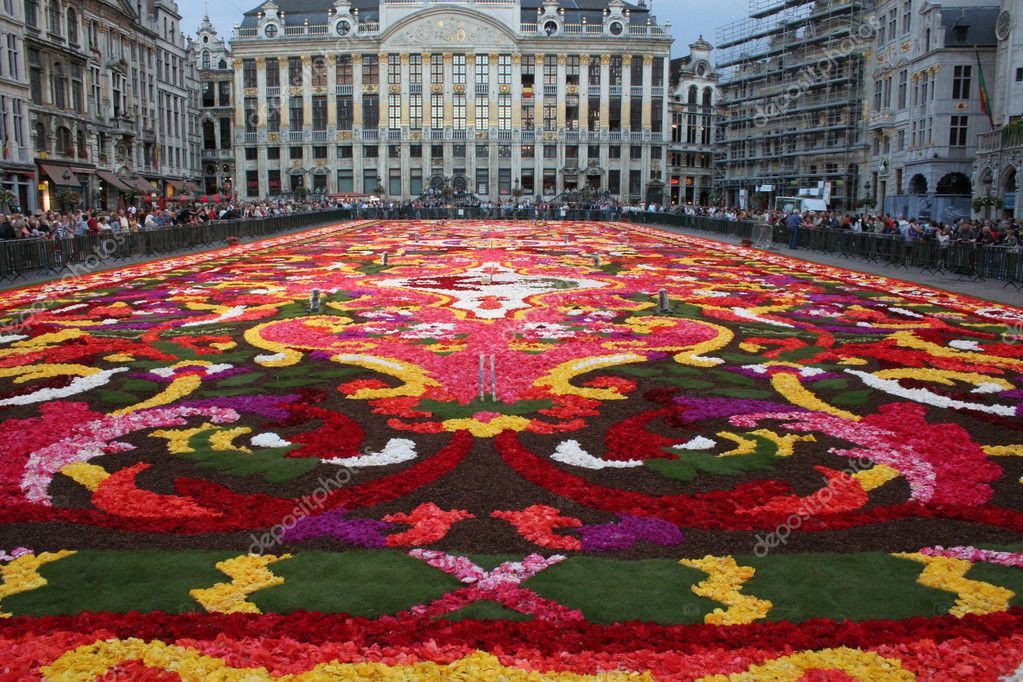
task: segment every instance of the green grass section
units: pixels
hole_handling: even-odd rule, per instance
[[[428,603],[461,586],[455,579],[400,551],[385,551],[381,550],[338,553],[313,552],[296,554],[293,558],[273,564],[268,568],[285,579],[285,583],[253,594],[250,598],[264,612],[285,613],[300,609],[374,617],[396,613],[418,604]]]
[[[635,620],[655,622],[663,624],[703,622],[703,616],[718,605],[694,594],[689,587],[705,578],[706,574],[684,566],[673,560],[615,561],[589,557],[573,557],[544,571],[523,585],[565,606],[581,610],[588,620],[597,623],[611,623]]]
[[[137,551],[86,551],[42,566],[38,573],[48,581],[43,587],[4,598],[0,604],[5,612],[36,616],[97,612],[162,611],[173,613],[204,610],[189,594],[190,589],[209,587],[228,578],[215,567],[216,562],[238,555],[234,552],[174,552],[141,550]]]
[[[896,558],[884,553],[772,555],[764,558],[736,557],[738,563],[755,567],[758,571],[744,586],[742,591],[773,602],[774,606],[766,619],[798,621],[814,618],[862,620],[873,619],[900,619],[916,616],[933,616],[947,614],[955,602],[955,594],[925,587],[915,582],[925,566],[917,562]]]
[[[756,574],[741,587],[741,592],[774,603],[766,620],[799,622],[816,617],[840,620],[895,619],[948,614],[957,596],[916,583],[924,565],[880,553],[772,555],[762,558],[736,556],[738,564],[756,568]],[[39,571],[47,585],[2,599],[0,610],[18,615],[43,616],[97,611],[182,612],[202,610],[188,592],[230,580],[214,566],[219,561],[239,555],[235,551],[85,551],[43,566]],[[401,612],[418,604],[427,604],[463,586],[452,577],[399,550],[364,550],[345,552],[303,552],[268,566],[285,583],[256,592],[248,598],[265,613],[305,610],[373,617]],[[525,581],[522,586],[564,606],[581,611],[592,623],[611,623],[636,620],[666,624],[699,623],[720,604],[692,593],[692,586],[708,578],[704,572],[680,565],[676,559],[616,560],[590,556],[572,556]],[[965,577],[1004,587],[1016,593],[1011,605],[1023,607],[1023,570],[988,564],[976,564]],[[524,618],[495,602],[483,600],[444,617],[452,620],[471,619],[492,620]],[[472,556],[468,557],[487,571],[504,562],[522,560],[521,556]]]

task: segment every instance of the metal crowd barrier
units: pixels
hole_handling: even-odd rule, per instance
[[[160,257],[176,253],[209,249],[224,245],[229,237],[241,239],[266,237],[289,230],[306,229],[352,218],[351,210],[335,210],[303,213],[260,219],[218,221],[198,225],[176,226],[152,230],[141,230],[135,234],[126,233],[79,237],[57,240],[25,239],[0,241],[0,281],[14,281],[36,275],[82,274],[132,259]]]
[[[653,226],[695,230],[740,239],[788,243],[791,235],[785,225],[768,226],[759,222],[682,214],[604,209],[512,207],[418,208],[410,206],[382,206],[303,213],[257,220],[216,221],[195,226],[178,226],[117,237],[79,237],[58,241],[28,240],[0,241],[0,281],[13,281],[35,274],[56,274],[86,271],[125,260],[154,257],[221,246],[229,237],[256,238],[353,219],[622,221]],[[797,232],[800,248],[839,256],[851,260],[881,264],[897,270],[915,268],[923,272],[952,274],[963,279],[1005,281],[1005,285],[1023,289],[1023,254],[1018,250],[957,241],[944,247],[934,239],[907,240],[900,235],[888,235],[837,230],[800,228]]]

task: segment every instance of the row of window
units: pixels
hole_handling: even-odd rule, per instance
[[[514,184],[530,197],[540,191],[546,196],[556,195],[559,190],[570,190],[578,188],[579,180],[563,177],[559,187],[558,174],[555,169],[545,169],[538,178],[533,169],[523,169]],[[638,170],[629,171],[627,175],[618,170],[610,170],[605,187],[597,177],[588,181],[597,189],[604,187],[617,195],[625,194],[639,196],[643,188],[643,173]],[[394,197],[402,195],[403,175],[401,169],[392,169],[388,174],[386,187],[381,184],[383,180],[374,169],[364,169],[362,175],[362,191],[371,192],[380,187]],[[305,173],[288,174],[278,170],[270,170],[267,174],[267,187],[269,195],[278,195],[307,186]],[[349,169],[338,169],[336,176],[336,192],[350,192],[356,191],[354,170]],[[511,168],[498,169],[496,190],[499,196],[512,196],[513,190]],[[489,168],[478,168],[475,174],[474,192],[482,196],[489,196],[491,184]],[[424,190],[424,179],[421,169],[413,169],[409,175],[410,196],[419,196]],[[249,197],[261,197],[258,171],[247,171],[245,189]],[[311,190],[318,192],[328,192],[328,176],[324,174],[313,174]],[[465,169],[458,169],[455,175],[465,177]],[[648,179],[658,179],[659,175],[653,171]],[[290,187],[285,187],[283,183],[286,178]]]
[[[312,87],[327,87],[329,78],[327,57],[315,56],[310,59],[308,68],[301,57],[266,58],[266,87],[281,87],[282,67],[286,69],[287,83],[291,86],[301,86],[308,82]],[[362,85],[380,85],[381,69],[386,69],[387,84],[400,86],[405,80],[399,54],[390,54],[383,65],[378,54],[366,54],[361,57]],[[549,55],[539,64],[535,55],[522,55],[520,65],[522,87],[531,87],[537,84],[559,85],[559,66],[556,55]],[[466,54],[455,54],[451,62],[451,83],[466,85],[470,69],[474,74],[476,84],[489,84],[491,80],[491,64],[489,55],[476,55],[471,65]],[[428,69],[431,83],[447,83],[443,54],[432,54],[425,65],[422,54],[409,54],[407,83],[423,84],[424,66]],[[565,68],[565,85],[580,85],[581,74],[586,71],[590,85],[600,85],[602,78],[601,57],[591,57],[584,64],[579,55],[567,56]],[[644,56],[634,56],[629,67],[632,84],[656,87],[664,86],[664,58],[655,58],[652,65],[650,83],[644,83]],[[349,54],[335,57],[335,85],[354,85],[355,66],[353,56]],[[609,63],[609,85],[622,86],[625,69],[623,55],[611,56]],[[498,56],[496,68],[497,83],[510,85],[512,81],[512,55]],[[256,59],[243,59],[243,87],[254,88],[258,86]]]
[[[897,3],[886,13],[878,13],[877,18],[878,22],[877,31],[877,45],[880,46],[889,41],[894,40],[899,36],[906,36],[910,34],[912,23],[912,0],[903,0],[901,7],[901,25],[899,21],[899,7]]]
[[[913,84],[911,106],[918,106],[930,101],[935,101],[937,93],[937,73],[927,74],[922,72],[919,77]],[[954,65],[950,96],[954,100],[967,100],[971,98],[972,82],[972,65]],[[878,111],[893,107],[893,75],[876,81],[874,93],[874,110]],[[908,70],[902,70],[898,74],[894,96],[894,107],[904,110],[907,106],[908,85],[909,75]]]
[[[423,158],[424,151],[428,149],[435,162],[442,162],[446,156],[453,159],[466,159],[468,152],[468,145],[453,145],[451,154],[445,155],[445,145],[432,145],[426,146],[417,144],[408,146],[410,158]],[[583,162],[587,159],[600,162],[600,147],[595,145],[584,147],[568,144],[564,149],[566,159]],[[540,145],[542,158],[552,161],[559,158],[557,145]],[[538,148],[534,145],[522,145],[518,147],[521,159],[535,159]],[[291,146],[287,148],[289,160],[305,160],[304,146]],[[328,146],[316,145],[311,148],[312,160],[327,160]],[[354,152],[353,145],[337,145],[337,159],[352,159]],[[376,145],[364,145],[362,149],[362,158],[380,158],[380,147]],[[387,158],[397,160],[402,159],[402,145],[386,145]],[[478,159],[490,158],[490,146],[477,144],[473,156]],[[259,147],[249,146],[245,148],[245,161],[255,161],[259,160]],[[498,145],[497,158],[512,158],[514,148],[510,145]],[[619,145],[609,145],[608,158],[612,160],[622,159],[623,148]],[[280,160],[282,156],[282,147],[267,147],[267,160]],[[643,146],[631,146],[629,156],[630,160],[643,160]],[[660,161],[663,156],[663,147],[653,146],[651,150],[651,160]]]
[[[933,144],[933,135],[934,117],[930,116],[916,121],[911,121],[909,142],[912,147],[921,147]],[[969,115],[952,115],[949,119],[949,125],[948,146],[953,147],[966,147],[968,142],[969,120]],[[882,138],[874,138],[873,149],[874,155],[887,154],[892,151],[892,139],[886,136]],[[905,150],[907,141],[907,129],[900,129],[896,131],[894,148],[899,151]]]
[[[415,129],[426,127],[442,128],[445,124],[445,108],[451,103],[451,126],[461,130],[472,124],[478,129],[485,129],[493,125],[505,131],[512,128],[512,95],[498,94],[496,101],[496,120],[492,120],[490,95],[474,95],[474,119],[468,120],[468,95],[455,93],[448,101],[443,93],[427,95],[415,94],[404,96],[396,94],[386,96],[386,119],[380,120],[380,97],[373,95],[362,95],[362,127],[379,128],[382,123],[393,129],[401,128],[403,103],[408,104],[408,127]],[[643,97],[626,98],[612,97],[609,101],[609,117],[606,122],[601,120],[601,99],[592,96],[588,101],[587,125],[589,129],[596,130],[606,125],[611,132],[623,130],[623,103],[627,101],[633,129],[640,129],[644,112]],[[282,124],[281,99],[268,98],[265,111],[259,111],[259,99],[251,96],[243,101],[246,132],[254,133],[263,124],[269,132],[279,132]],[[354,96],[339,96],[335,98],[337,129],[351,131],[356,124]],[[314,95],[311,99],[310,121],[313,131],[327,131],[329,97]],[[582,124],[580,98],[572,96],[566,100],[564,126],[571,131],[579,131]],[[289,120],[293,128],[305,127],[306,100],[299,95],[287,99]],[[559,107],[556,101],[544,100],[541,112],[543,130],[556,130],[559,126]],[[533,100],[525,99],[520,106],[521,127],[530,130],[537,128],[536,109]],[[663,132],[663,98],[651,99],[650,112],[650,130],[655,133]]]

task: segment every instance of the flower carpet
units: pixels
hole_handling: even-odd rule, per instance
[[[642,227],[597,223],[351,222],[286,237],[3,292],[0,318],[0,679],[295,680],[999,680],[1023,673],[1023,311],[900,282]]]

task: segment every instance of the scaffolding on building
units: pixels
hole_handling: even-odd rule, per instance
[[[861,132],[864,101],[865,56],[874,34],[867,17],[872,0],[749,0],[749,16],[719,28],[716,50],[720,93],[718,109],[721,137],[715,160],[724,202],[738,204],[739,190],[755,191],[758,186],[771,185],[779,195],[830,182],[833,209],[853,209],[858,190],[860,173],[866,162],[867,144]]]

